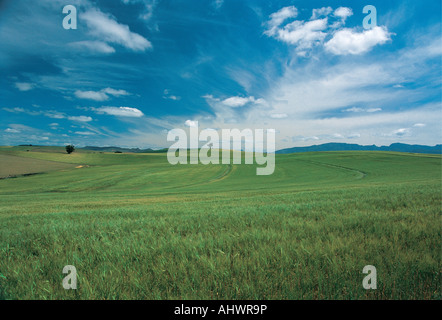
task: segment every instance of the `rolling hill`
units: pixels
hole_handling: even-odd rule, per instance
[[[24,147],[0,148],[0,156],[17,157],[26,166],[35,161],[51,161],[73,166],[34,175],[0,180],[0,299],[316,299],[440,299],[441,156],[387,152],[353,151],[282,154],[276,155],[276,169],[272,176],[256,176],[256,165],[169,165],[165,153],[149,154],[129,153],[125,154],[105,153],[84,150],[67,155],[59,148],[39,147],[32,151]],[[378,273],[378,290],[366,290],[361,286],[365,265],[375,265]],[[62,284],[64,265],[74,265],[78,273],[78,290],[64,290]]]

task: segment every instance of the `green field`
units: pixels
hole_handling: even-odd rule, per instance
[[[169,165],[165,154],[120,154],[78,151],[68,155],[60,148],[18,147],[1,147],[0,152],[2,171],[14,170],[16,178],[0,179],[0,298],[5,299],[441,299],[441,156],[377,152],[331,152],[276,155],[276,172],[270,176],[256,176],[256,165]],[[78,290],[65,290],[62,286],[64,265],[74,265],[78,272]],[[374,265],[377,269],[377,290],[365,290],[362,286],[364,265]],[[35,175],[19,176],[25,173],[40,173]],[[18,161],[2,161],[13,157]]]

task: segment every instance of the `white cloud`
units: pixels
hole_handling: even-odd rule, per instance
[[[117,97],[119,96],[123,96],[130,95],[127,91],[123,90],[118,90],[110,88],[106,88],[102,90],[101,91],[101,92],[112,95]]]
[[[16,129],[10,128],[8,128],[4,130],[5,132],[10,133],[19,133],[22,132]]]
[[[74,133],[76,134],[85,136],[94,135],[96,134],[94,132],[86,131],[78,131]]]
[[[106,88],[99,91],[84,91],[78,90],[74,93],[77,98],[98,101],[105,101],[109,99],[109,98],[108,94],[116,97],[129,95],[131,94],[124,90],[118,90],[110,88]]]
[[[339,8],[335,10],[333,16],[339,19],[339,20],[334,22],[331,26],[332,29],[336,29],[340,28],[345,25],[346,21],[349,16],[353,15],[352,9],[351,8],[343,7],[339,7]]]
[[[369,108],[365,110],[366,112],[370,113],[382,111],[382,108]]]
[[[307,136],[307,137],[300,135],[302,136],[295,136],[291,138],[293,142],[294,141],[310,141],[315,140],[313,141],[320,140],[319,137],[315,136]]]
[[[310,49],[316,44],[320,43],[326,38],[327,33],[323,32],[327,27],[327,18],[322,19],[314,20],[305,22],[303,21],[295,21],[284,26],[284,28],[278,30],[275,36],[278,40],[297,46],[297,50],[301,55],[305,55],[305,49]]]
[[[170,91],[167,89],[164,90],[164,94],[163,98],[166,99],[177,101],[181,99],[181,97],[174,95],[170,94]]]
[[[68,116],[68,120],[80,122],[89,122],[93,120],[91,117],[87,116]]]
[[[31,83],[23,82],[18,82],[16,83],[15,84],[16,88],[21,91],[29,91],[35,88],[35,85]]]
[[[197,127],[197,121],[187,120],[186,119],[185,124],[186,126],[191,127]]]
[[[226,99],[222,101],[222,104],[233,108],[242,107],[249,103],[260,104],[266,102],[262,99],[255,99],[253,96],[249,97],[244,97],[234,96],[236,97],[231,97]]]
[[[100,92],[90,91],[84,91],[78,90],[74,93],[77,98],[84,99],[92,100],[97,101],[104,101],[109,99],[109,98],[104,92],[98,91]]]
[[[144,116],[143,112],[136,108],[126,107],[119,107],[103,106],[103,107],[95,109],[96,112],[102,114],[104,113],[110,115],[122,117],[131,117],[138,118]]]
[[[44,111],[43,114],[45,116],[54,119],[63,119],[65,118],[65,114],[55,111]]]
[[[373,28],[362,32],[357,32],[353,29],[344,29],[337,31],[329,41],[325,43],[326,50],[336,55],[347,55],[349,54],[356,55],[365,53],[371,50],[374,46],[385,43],[391,39],[391,33],[389,33],[386,27],[381,27],[377,26]]]
[[[400,137],[408,135],[412,132],[411,131],[409,128],[399,128],[401,129],[394,130],[392,133],[392,135],[394,135],[398,137]]]
[[[152,48],[152,44],[145,38],[137,33],[131,32],[129,27],[126,25],[118,23],[112,15],[106,14],[96,9],[91,9],[80,15],[81,19],[85,21],[92,35],[96,37],[102,41],[119,44],[133,51],[144,51]]]
[[[216,98],[212,95],[207,94],[207,95],[202,96],[202,98],[207,99],[205,100],[219,101],[221,100],[218,98]]]
[[[412,126],[414,127],[424,127],[427,125],[423,123],[417,123]]]
[[[268,28],[265,32],[266,35],[273,36],[277,34],[278,28],[283,22],[289,18],[294,18],[298,15],[298,11],[296,7],[292,6],[288,6],[290,7],[285,7],[276,12],[271,14],[270,16],[270,20],[267,22]]]
[[[337,17],[338,17],[345,21],[348,17],[353,15],[352,9],[347,7],[338,7],[334,12],[334,16]]]
[[[366,112],[370,113],[382,111],[382,108],[367,108],[351,107],[353,108],[349,108],[342,111],[345,112],[353,112],[357,113],[362,112]]]
[[[347,18],[354,14],[352,9],[347,7],[338,7],[331,16],[333,9],[330,7],[324,7],[312,10],[312,15],[309,21],[296,20],[283,25],[288,18],[296,18],[298,14],[297,8],[293,7],[285,7],[278,11],[270,15],[270,20],[266,22],[267,29],[263,32],[268,36],[273,37],[288,44],[295,46],[297,55],[306,57],[312,48],[318,45],[322,45],[329,36],[333,37],[325,43],[325,49],[335,55],[360,54],[367,52],[373,47],[391,40],[391,36],[386,27],[376,27],[359,33],[356,28],[350,29],[343,29]],[[335,19],[334,23],[329,26],[329,19]]]
[[[16,107],[12,109],[8,108],[3,108],[4,111],[15,113],[24,113],[28,115],[34,116],[43,115],[43,116],[55,119],[61,119],[65,118],[65,114],[57,111],[51,110],[30,110],[19,107]]]
[[[329,15],[333,10],[331,7],[322,7],[324,8],[314,9],[313,8],[311,20],[314,20],[320,17],[325,17]]]

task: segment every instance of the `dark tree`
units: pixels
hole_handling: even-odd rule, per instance
[[[72,145],[67,145],[66,147],[66,151],[69,155],[70,154],[75,151],[75,147]]]

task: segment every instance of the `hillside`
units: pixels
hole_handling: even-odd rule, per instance
[[[277,155],[275,173],[269,176],[256,176],[256,165],[169,165],[165,154],[75,152],[69,155],[56,149],[52,152],[22,150],[18,148],[0,148],[0,155],[20,157],[22,162],[40,160],[76,165],[42,174],[0,180],[0,299],[321,299],[440,299],[441,156],[369,151],[326,152]],[[378,271],[379,290],[366,290],[361,287],[364,265],[375,265]],[[78,272],[78,290],[63,290],[61,269],[66,265],[74,265]]]

